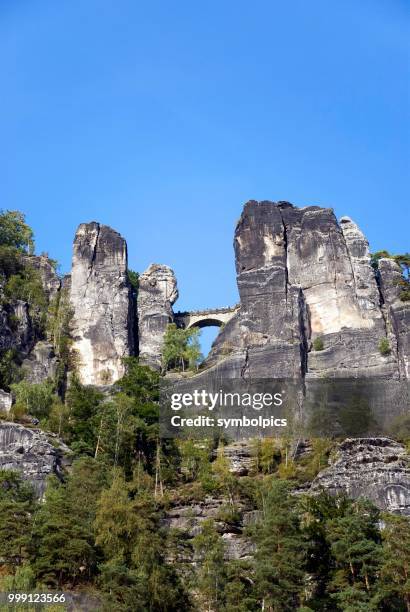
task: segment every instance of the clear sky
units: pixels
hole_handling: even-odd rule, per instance
[[[173,266],[180,286],[179,309],[226,305],[237,301],[232,244],[233,231],[244,202],[250,199],[288,200],[297,205],[324,205],[333,207],[338,216],[346,214],[356,220],[368,236],[373,250],[385,248],[398,252],[409,249],[409,159],[410,59],[409,4],[407,0],[291,0],[178,2],[122,0],[0,0],[0,68],[3,82],[0,102],[0,207],[24,211],[36,234],[38,251],[44,250],[61,262],[63,272],[69,270],[73,235],[79,222],[96,220],[112,226],[127,237],[130,267],[141,272],[153,261]]]

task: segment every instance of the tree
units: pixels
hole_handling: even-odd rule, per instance
[[[186,329],[181,329],[176,326],[177,325],[173,323],[168,325],[164,338],[163,353],[163,366],[165,371],[171,367],[179,368],[184,372],[187,364],[192,369],[197,367],[202,358],[199,343],[199,336],[200,332],[199,328],[194,327]]]
[[[22,480],[21,476],[16,472],[8,470],[0,470],[0,555],[2,563],[14,570],[23,563],[28,556],[28,548],[30,541],[30,534],[32,523],[32,514],[35,507],[34,494],[33,488]]]
[[[94,548],[94,539],[90,524],[89,508],[86,504],[86,498],[83,494],[84,483],[68,483],[63,485],[53,476],[49,482],[46,492],[44,502],[37,513],[32,532],[32,541],[31,564],[37,579],[51,586],[61,587],[65,584],[73,585],[89,580],[96,570],[96,552]]]
[[[384,527],[382,531],[382,560],[380,570],[380,582],[379,589],[381,602],[387,607],[384,609],[399,610],[401,602],[404,609],[410,612],[410,522],[408,517],[383,514]]]
[[[40,383],[30,383],[25,380],[23,380],[18,383],[10,385],[16,400],[14,410],[29,414],[40,419],[48,417],[52,406],[55,399],[54,390],[52,383],[47,381]]]
[[[69,409],[69,440],[72,446],[76,450],[80,450],[90,455],[94,455],[96,444],[96,433],[93,420],[103,399],[103,395],[94,388],[83,386],[76,377],[73,377],[66,396],[66,403]]]
[[[140,612],[151,610],[175,612],[188,609],[187,599],[180,582],[173,570],[164,561],[164,541],[159,524],[157,508],[152,492],[153,486],[152,479],[145,473],[138,470],[133,480],[127,485],[119,470],[114,470],[111,486],[103,491],[97,506],[97,512],[94,525],[96,532],[96,544],[101,547],[104,555],[104,562],[101,567],[101,586],[107,593],[111,609],[126,610],[130,609]]]
[[[195,552],[199,559],[198,569],[196,579],[196,585],[198,589],[202,606],[201,609],[210,611],[222,609],[223,601],[223,596],[227,578],[225,570],[223,541],[216,530],[212,519],[207,519],[202,524],[200,533],[194,537],[193,542]]]
[[[334,571],[329,585],[329,589],[335,602],[345,610],[351,612],[362,609],[368,610],[376,591],[376,581],[379,569],[381,553],[380,533],[378,527],[379,511],[369,502],[361,500],[350,503],[343,516],[330,519],[326,525],[326,538],[330,546],[330,550],[334,564]],[[362,608],[357,605],[361,604]]]
[[[290,497],[290,486],[286,481],[268,478],[261,485],[259,489],[259,505],[261,512],[261,520],[252,528],[253,538],[256,544],[255,563],[255,571],[256,587],[263,609],[273,612],[283,612],[297,609],[302,600],[305,558],[305,547],[300,525],[300,520],[295,505],[295,500]]]
[[[33,230],[25,223],[25,215],[18,211],[0,210],[0,245],[12,247],[24,253],[32,254],[34,251],[34,247]]]

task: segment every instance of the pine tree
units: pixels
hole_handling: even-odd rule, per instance
[[[360,609],[359,604],[366,609],[371,609],[371,602],[376,593],[376,581],[379,569],[381,554],[380,534],[377,523],[379,514],[377,510],[370,502],[360,500],[351,503],[343,516],[329,520],[326,526],[326,538],[330,545],[330,549],[335,568],[329,586],[329,591],[333,592],[332,597],[346,612],[352,612]]]
[[[382,561],[380,571],[380,583],[379,587],[380,597],[385,606],[395,609],[400,610],[401,604],[406,611],[410,612],[410,521],[408,517],[396,516],[389,514],[383,515],[384,526],[382,533],[383,546],[382,553]]]
[[[255,570],[256,586],[263,609],[272,612],[282,612],[296,609],[300,603],[303,591],[304,568],[305,562],[304,542],[300,527],[300,522],[296,507],[295,501],[290,495],[290,486],[286,481],[270,478],[261,485],[259,499],[262,518],[254,527],[253,535],[257,550],[255,556]]]
[[[196,587],[199,592],[199,598],[201,602],[201,609],[211,611],[223,610],[224,598],[224,591],[226,583],[226,575],[224,559],[224,549],[222,540],[216,529],[212,519],[206,519],[201,526],[201,532],[195,536],[193,543],[195,552],[198,559],[198,566],[196,578]]]
[[[20,475],[16,472],[1,469],[0,474],[0,556],[2,563],[6,565],[14,571],[19,566],[27,559],[30,540],[30,534],[32,522],[32,516],[35,506],[33,488],[22,480]]]
[[[75,585],[80,582],[90,579],[96,570],[96,553],[94,547],[94,540],[89,518],[87,514],[89,510],[81,493],[81,484],[77,483],[70,488],[70,483],[63,485],[55,478],[49,480],[44,502],[37,513],[32,532],[31,555],[31,563],[37,579],[49,585],[60,587],[65,584]]]

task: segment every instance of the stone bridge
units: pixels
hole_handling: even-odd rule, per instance
[[[193,327],[197,327],[201,328],[209,326],[216,326],[220,327],[228,322],[235,314],[239,309],[239,304],[234,306],[196,311],[174,312],[174,321],[178,327],[187,329]]]

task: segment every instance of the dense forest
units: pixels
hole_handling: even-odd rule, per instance
[[[39,502],[31,485],[17,472],[0,470],[0,591],[55,591],[86,592],[98,610],[163,611],[206,610],[220,612],[315,610],[351,612],[385,610],[410,611],[410,534],[408,518],[379,512],[369,501],[319,493],[314,496],[303,493],[303,484],[311,480],[327,463],[336,446],[333,440],[311,440],[311,452],[296,458],[292,453],[290,439],[253,441],[253,463],[247,476],[233,475],[223,450],[226,440],[165,440],[159,438],[159,387],[162,374],[138,363],[138,357],[125,358],[126,375],[109,389],[83,386],[76,375],[76,357],[71,348],[69,303],[63,291],[51,301],[44,290],[38,270],[31,263],[34,251],[33,233],[20,213],[4,212],[0,215],[0,295],[10,328],[19,325],[9,306],[19,299],[28,303],[37,338],[51,341],[59,361],[55,377],[37,384],[26,381],[21,356],[15,349],[0,351],[0,388],[13,393],[14,402],[10,413],[0,417],[53,433],[71,449],[70,465],[60,477],[50,477],[44,499]],[[210,496],[221,501],[217,516],[203,520],[193,537],[167,525],[167,511],[177,503],[195,504]],[[241,528],[251,544],[252,554],[240,560],[226,558],[221,524],[239,527],[241,506],[246,505],[254,519]],[[196,367],[200,353],[196,335],[177,338],[173,327],[168,334],[166,364]],[[403,430],[400,441],[409,444],[408,427]],[[134,273],[131,278],[136,292],[139,278]]]

